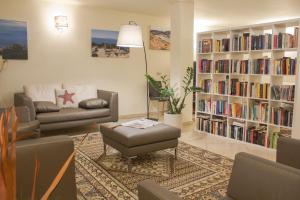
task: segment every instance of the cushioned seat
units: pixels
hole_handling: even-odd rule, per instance
[[[110,115],[110,110],[109,108],[99,109],[92,109],[90,110],[78,108],[64,108],[59,111],[60,112],[41,113],[36,116],[38,120],[42,123],[49,123],[62,122],[78,120],[86,119],[97,118],[105,117]]]
[[[106,126],[105,125],[100,127],[101,131],[101,132],[104,136],[109,138],[113,140],[114,141],[126,146],[127,147],[131,147],[138,146],[146,144],[150,144],[164,141],[171,140],[179,138],[181,133],[180,129],[175,128],[164,124],[160,124],[158,125],[150,128],[144,129],[139,129],[128,127],[121,126],[116,128],[112,129]]]

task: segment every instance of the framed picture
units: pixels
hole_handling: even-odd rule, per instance
[[[91,37],[91,49],[92,57],[96,57],[117,58],[129,58],[130,49],[126,47],[118,47],[117,45],[117,41],[119,32],[118,31],[100,30],[92,29]]]
[[[170,30],[156,27],[150,27],[150,49],[155,50],[170,50],[170,42],[171,32]]]
[[[28,23],[19,21],[7,20],[0,19],[0,56],[2,56],[2,59],[14,59],[27,60],[28,58],[27,34],[27,24]]]

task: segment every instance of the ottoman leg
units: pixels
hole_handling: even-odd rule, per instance
[[[175,160],[177,160],[178,152],[178,150],[176,146],[174,154],[175,158]]]
[[[132,168],[132,158],[131,157],[127,157],[128,171],[129,172],[131,172]]]
[[[105,143],[103,143],[103,148],[104,152],[103,150],[103,155],[106,156],[107,152],[107,148]]]

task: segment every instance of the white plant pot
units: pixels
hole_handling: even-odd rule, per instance
[[[172,114],[164,113],[164,123],[171,126],[181,129],[182,127],[182,114]]]

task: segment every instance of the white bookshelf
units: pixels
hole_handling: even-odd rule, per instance
[[[300,137],[296,131],[295,126],[300,126],[300,125],[295,125],[295,114],[298,115],[295,111],[295,107],[299,104],[300,107],[300,98],[297,102],[298,87],[296,83],[299,67],[299,60],[297,60],[296,67],[296,75],[286,75],[276,74],[275,71],[274,60],[286,57],[297,58],[299,55],[299,37],[297,47],[289,48],[274,48],[274,35],[281,33],[287,33],[294,34],[295,27],[299,28],[300,22],[300,18],[292,20],[238,27],[220,30],[197,33],[197,58],[196,83],[199,88],[201,80],[208,79],[212,80],[211,91],[207,93],[199,92],[196,95],[196,109],[195,117],[196,125],[195,130],[200,132],[206,133],[198,129],[198,115],[206,116],[211,120],[218,117],[223,117],[227,124],[227,133],[226,137],[231,140],[230,125],[235,121],[243,121],[245,124],[246,130],[251,127],[261,125],[267,126],[267,135],[273,132],[278,132],[282,130],[290,131],[293,138],[294,137]],[[201,112],[199,109],[199,100],[203,99],[218,100],[223,100],[227,101],[227,109],[230,103],[244,103],[247,107],[246,119],[240,119],[230,116],[229,113],[224,115],[217,115],[212,113],[212,107],[209,111]],[[247,74],[236,74],[231,72],[229,67],[229,72],[227,73],[215,73],[215,62],[219,60],[229,60],[229,66],[233,60],[249,60],[250,64],[250,68]],[[293,106],[293,123],[292,127],[274,124],[270,122],[271,112],[271,107],[277,107],[283,105],[281,104]],[[294,101],[280,100],[272,99],[271,92],[272,85],[295,85],[296,89],[295,90]],[[266,102],[268,107],[267,120],[265,121],[257,121],[250,118],[250,106],[253,101],[262,102]],[[271,44],[272,42],[271,49],[251,50],[251,35],[263,35],[265,34],[272,34]],[[269,84],[268,98],[264,99],[250,97],[250,82],[261,83],[265,83]],[[246,97],[238,96],[234,96],[230,94],[231,82],[232,77],[244,82],[248,82]],[[251,71],[253,60],[265,58],[270,59],[270,66],[268,74],[253,74]],[[238,51],[233,51],[233,45],[234,35],[242,33],[249,33],[249,49],[245,49]],[[230,47],[228,52],[215,52],[215,46],[216,40],[221,40],[224,38],[230,38]],[[215,94],[213,90],[217,81],[228,79],[228,93],[224,94]],[[212,39],[213,43],[212,52],[199,53],[199,42],[204,39]],[[212,66],[210,72],[201,73],[199,70],[199,60],[204,59],[212,60]],[[247,142],[245,141],[239,141],[240,142]]]

